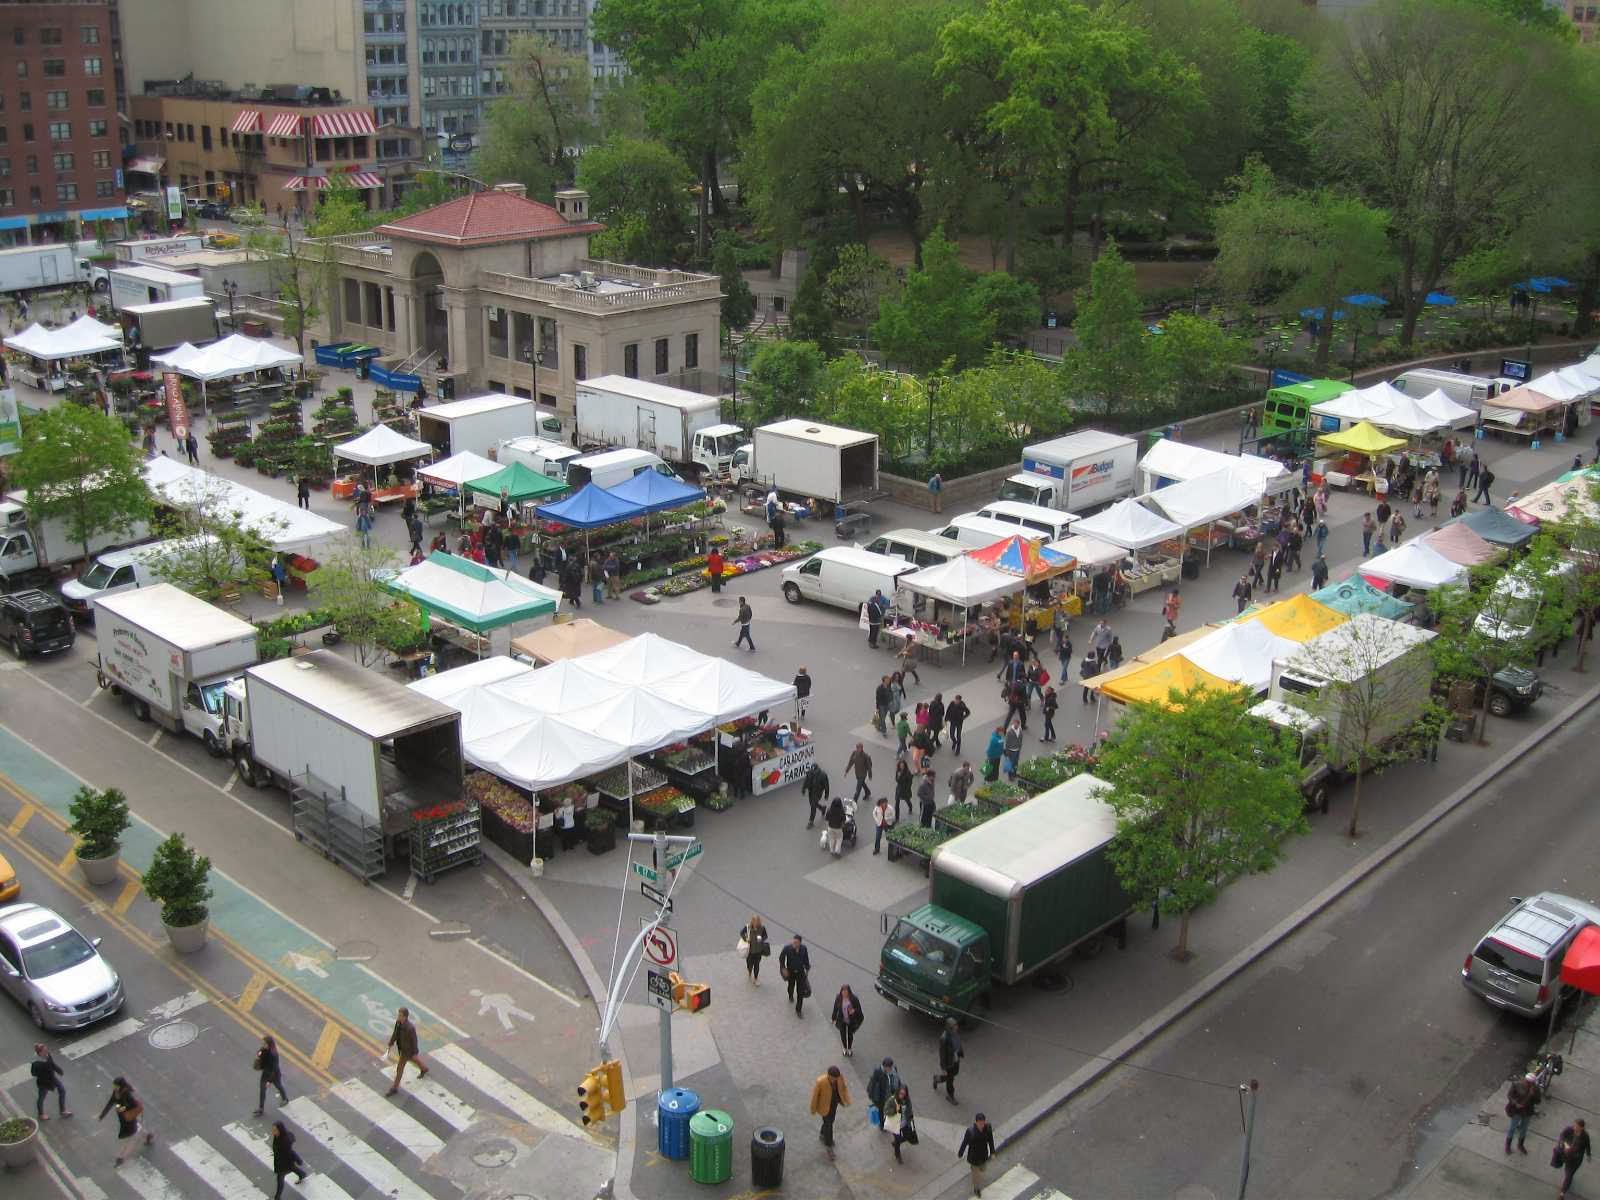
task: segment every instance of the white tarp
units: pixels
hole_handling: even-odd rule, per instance
[[[688,647],[652,633],[645,633],[613,646],[575,660],[586,667],[627,684],[648,684],[667,679],[701,664],[707,657]]]
[[[253,370],[260,370],[298,365],[305,361],[299,353],[278,346],[267,340],[236,333],[208,345],[205,349],[227,357]]]
[[[198,348],[186,342],[164,355],[151,355],[151,362],[159,367],[202,381],[209,381],[253,373],[257,371],[300,364],[304,360],[297,353],[281,349],[268,342],[236,334],[220,341]]]
[[[898,577],[895,585],[963,608],[978,605],[1021,590],[1026,585],[1023,578],[980,563],[963,554],[947,561]]]
[[[85,316],[60,329],[51,330],[35,322],[21,333],[4,339],[4,346],[41,360],[54,361],[97,354],[122,349],[121,332]]]
[[[1227,469],[1162,488],[1139,498],[1146,507],[1153,507],[1173,522],[1186,528],[1193,528],[1241,511],[1260,502],[1262,494],[1252,481]]]
[[[1155,443],[1139,465],[1144,475],[1144,487],[1147,492],[1158,490],[1158,479],[1182,482],[1229,469],[1253,483],[1264,496],[1276,495],[1294,486],[1298,479],[1280,463],[1257,455],[1233,455],[1201,446],[1165,439]]]
[[[1425,395],[1416,398],[1415,402],[1423,411],[1453,427],[1461,427],[1476,423],[1477,413],[1472,409],[1456,402],[1439,388]]]
[[[372,466],[384,465],[430,455],[435,451],[431,444],[412,439],[380,423],[358,437],[334,447],[335,457]]]
[[[1449,418],[1433,414],[1419,399],[1397,392],[1397,400],[1387,413],[1373,419],[1373,423],[1388,431],[1420,435],[1449,428],[1453,423]]]
[[[1127,498],[1092,516],[1078,522],[1072,527],[1075,533],[1088,536],[1132,550],[1140,549],[1166,540],[1184,537],[1184,528],[1150,511],[1133,498]]]
[[[1194,665],[1214,675],[1243,685],[1255,691],[1265,690],[1270,682],[1273,660],[1299,651],[1300,643],[1274,634],[1259,621],[1238,621],[1223,626],[1211,634],[1188,644],[1182,652]]]
[[[1357,570],[1361,575],[1404,584],[1410,587],[1430,590],[1461,579],[1466,573],[1466,568],[1452,561],[1437,551],[1419,535],[1396,548],[1360,564]]]
[[[651,689],[665,698],[692,709],[718,724],[772,709],[794,698],[794,687],[766,677],[718,657],[706,656],[703,664],[652,684]]]
[[[215,514],[231,515],[238,512],[241,526],[255,532],[276,551],[296,551],[327,538],[348,532],[348,527],[225,478],[162,455],[148,461],[144,468],[145,478],[160,503],[176,509],[191,510],[202,505]]]
[[[1362,420],[1369,420],[1379,424],[1382,416],[1393,409],[1397,400],[1406,395],[1385,380],[1365,388],[1348,391],[1328,400],[1311,406],[1310,412],[1319,416],[1333,417],[1348,424],[1354,424]]]
[[[1538,393],[1551,399],[1566,402],[1574,401],[1590,395],[1596,390],[1596,385],[1585,378],[1565,376],[1561,371],[1552,371],[1535,378],[1527,386]]]
[[[483,478],[504,468],[505,464],[499,463],[469,451],[462,451],[438,462],[423,466],[418,469],[419,476],[438,485],[458,489],[475,480]]]
[[[1563,383],[1578,390],[1578,395],[1592,395],[1600,390],[1600,379],[1588,363],[1578,363],[1560,368],[1554,373]]]
[[[1119,561],[1127,556],[1128,550],[1089,536],[1074,534],[1050,544],[1046,548],[1075,559],[1079,567],[1092,568]]]

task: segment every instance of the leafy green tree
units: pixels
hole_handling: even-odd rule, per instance
[[[897,372],[877,369],[852,352],[828,363],[819,382],[814,411],[820,420],[850,428],[869,430],[879,435],[883,458],[893,462],[903,462],[916,456],[925,445],[928,400],[926,386],[914,377]]]
[[[179,588],[203,599],[215,600],[235,581],[254,587],[269,579],[273,550],[269,539],[282,530],[282,522],[253,520],[234,502],[232,488],[220,477],[208,474],[194,491],[190,503],[179,509],[167,509],[154,526],[159,536],[174,543],[163,556],[162,577]]]
[[[1075,395],[1097,400],[1108,420],[1118,418],[1145,396],[1149,372],[1148,335],[1142,318],[1133,265],[1124,261],[1114,240],[1108,242],[1092,266],[1088,287],[1078,295],[1078,316],[1073,326],[1077,341],[1064,356],[1063,368]]]
[[[331,237],[364,232],[377,223],[375,215],[368,209],[360,193],[334,175],[332,185],[320,195],[317,207],[306,231],[313,237]]]
[[[730,333],[745,328],[753,318],[756,308],[756,300],[740,269],[736,239],[727,231],[717,234],[711,268],[718,275],[723,296],[721,303],[722,326]]]
[[[749,423],[755,425],[805,413],[811,409],[826,366],[825,356],[816,344],[808,341],[788,340],[765,343],[752,359],[747,383],[752,400]]]
[[[972,284],[979,306],[986,315],[992,338],[1014,339],[1038,328],[1041,322],[1041,299],[1039,289],[1034,283],[1001,270],[978,275]]]
[[[882,300],[895,294],[901,288],[893,266],[860,243],[853,243],[840,248],[834,265],[826,277],[825,294],[834,318],[855,329],[863,330],[878,316]]]
[[[1265,871],[1277,864],[1287,838],[1305,826],[1295,753],[1278,730],[1249,716],[1247,693],[1198,688],[1184,694],[1174,690],[1166,702],[1130,706],[1104,748],[1095,774],[1111,785],[1103,798],[1116,811],[1117,833],[1109,855],[1123,885],[1137,904],[1158,904],[1162,911],[1179,915],[1179,932],[1172,956],[1181,960],[1192,957],[1189,940],[1191,913],[1214,899],[1224,884],[1241,875]]]
[[[909,273],[901,295],[884,297],[871,333],[890,361],[926,375],[948,361],[959,367],[979,362],[993,340],[994,317],[983,309],[983,298],[974,286],[976,275],[958,261],[956,244],[945,237],[942,228],[932,231],[924,246],[923,266]]]
[[[510,91],[490,103],[486,113],[482,142],[473,159],[474,173],[489,182],[522,182],[533,196],[546,197],[574,182],[580,148],[595,137],[592,73],[585,56],[558,48],[539,34],[522,34],[511,39]]]
[[[298,353],[305,355],[305,337],[322,315],[325,298],[334,285],[334,260],[318,242],[297,236],[291,227],[279,230],[263,225],[248,231],[245,240],[246,247],[267,256],[269,278],[278,298],[286,335],[295,338]]]
[[[1151,394],[1161,396],[1186,410],[1195,409],[1205,398],[1235,382],[1237,366],[1246,358],[1247,346],[1242,339],[1230,333],[1213,319],[1177,312],[1162,322],[1160,335],[1149,338],[1147,343]]]
[[[934,400],[934,466],[949,466],[989,449],[1017,450],[1027,438],[1036,438],[1066,429],[1070,421],[1060,370],[1030,355],[994,350],[984,364],[958,372],[939,382]]]
[[[832,260],[827,251],[819,251],[813,258],[799,281],[790,314],[792,334],[797,339],[813,342],[827,352],[835,345],[835,316],[827,291],[826,280]]]
[[[1508,243],[1476,246],[1460,257],[1451,265],[1450,273],[1454,286],[1464,296],[1475,296],[1479,298],[1484,319],[1492,319],[1499,304],[1509,293],[1511,285],[1524,275],[1522,258]]]
[[[383,656],[385,637],[392,631],[395,618],[396,598],[385,586],[382,577],[402,565],[396,550],[380,545],[363,546],[358,538],[349,535],[329,544],[309,582],[313,605],[333,611],[335,627],[343,639],[355,648],[358,661],[364,666],[373,665]],[[403,612],[415,613],[409,606]]]
[[[8,465],[11,485],[28,493],[28,508],[36,518],[61,518],[68,537],[80,547],[87,560],[90,540],[103,533],[128,534],[153,511],[150,494],[142,472],[142,459],[123,422],[96,409],[74,404],[65,404],[23,417],[21,447]]]
[[[618,260],[661,267],[680,260],[681,249],[690,239],[687,191],[691,179],[680,158],[660,142],[614,136],[584,152],[579,169],[578,183],[590,193],[590,213],[613,228],[625,222],[629,225],[630,254]],[[610,257],[604,234],[592,243],[597,257]]]

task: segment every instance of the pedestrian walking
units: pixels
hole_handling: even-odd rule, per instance
[[[415,1063],[419,1070],[421,1078],[425,1078],[429,1069],[420,1057],[417,1030],[410,1019],[408,1007],[400,1007],[387,1045],[394,1048],[398,1059],[393,1084],[386,1094],[392,1096],[399,1090],[405,1068],[408,1063]]]
[[[1258,540],[1252,554],[1249,570],[1249,574],[1252,581],[1257,587],[1264,584],[1267,555],[1267,549],[1265,540]]]
[[[604,602],[606,594],[606,587],[604,575],[603,559],[597,554],[589,558],[586,564],[586,577],[591,589],[591,598],[596,605]]]
[[[951,750],[957,754],[961,753],[962,745],[962,730],[965,722],[970,716],[970,710],[960,694],[956,694],[945,710],[945,723],[949,731]]]
[[[710,586],[712,594],[718,594],[722,591],[724,562],[720,549],[713,548],[707,557],[707,573],[710,580]]]
[[[1430,469],[1424,484],[1424,495],[1429,507],[1429,516],[1436,520],[1441,496],[1438,471]]]
[[[992,1127],[988,1124],[985,1114],[980,1112],[976,1114],[973,1124],[965,1132],[957,1154],[958,1159],[965,1158],[969,1166],[971,1180],[975,1197],[981,1197],[985,1171],[988,1161],[993,1157],[995,1144]]]
[[[929,478],[927,486],[930,495],[931,509],[934,513],[942,513],[942,496],[943,482],[942,473],[936,472]]]
[[[733,645],[736,649],[742,644],[748,644],[751,653],[756,650],[751,636],[750,627],[753,617],[753,612],[746,597],[741,596],[739,600],[739,607],[733,622],[739,626],[739,633]]]
[[[917,796],[919,804],[919,823],[922,827],[931,829],[936,808],[936,785],[934,771],[930,764],[923,772],[917,786]]]
[[[808,673],[807,667],[800,666],[793,681],[796,692],[796,716],[797,722],[802,722],[805,718],[812,686],[812,680]]]
[[[1491,503],[1490,489],[1496,478],[1492,470],[1485,464],[1479,476],[1477,491],[1474,496],[1474,501],[1487,505]]]
[[[198,440],[193,430],[185,431],[184,446],[188,460],[191,465],[198,466]]]
[[[1175,636],[1177,631],[1177,622],[1181,613],[1182,600],[1177,588],[1170,590],[1162,606],[1162,615],[1165,622],[1165,632],[1167,636]],[[1062,673],[1064,679],[1066,674],[1065,668]]]
[[[895,1067],[894,1060],[890,1057],[884,1057],[878,1066],[874,1068],[867,1086],[867,1095],[870,1105],[878,1110],[879,1126],[886,1135],[889,1131],[881,1123],[883,1111],[888,1101],[896,1095],[904,1085]]]
[[[1286,569],[1290,571],[1299,571],[1302,567],[1302,554],[1304,542],[1304,534],[1301,522],[1297,520],[1290,525],[1286,556]]]
[[[986,780],[992,781],[998,778],[1001,759],[1004,753],[1005,745],[1005,731],[998,725],[993,731],[987,744],[983,771],[983,775]]]
[[[1469,462],[1465,480],[1462,486],[1468,489],[1476,487],[1483,469],[1483,465],[1476,449],[1474,449]]]
[[[1019,761],[1023,738],[1023,727],[1019,721],[1013,720],[1007,726],[1004,737],[1004,766],[1007,777],[1014,779]]]
[[[1591,1151],[1590,1137],[1586,1131],[1586,1122],[1581,1117],[1563,1129],[1552,1157],[1552,1165],[1562,1168],[1564,1173],[1557,1200],[1564,1200],[1571,1187],[1574,1176]]]
[[[1073,657],[1073,645],[1070,635],[1069,621],[1064,619],[1053,629],[1054,648],[1058,657],[1059,675],[1064,681],[1068,678]]]
[[[607,597],[611,599],[619,599],[621,592],[621,578],[622,570],[620,558],[613,548],[608,553],[602,563],[602,571]]]
[[[1450,516],[1457,517],[1463,515],[1468,503],[1466,490],[1462,489],[1458,491],[1450,507]]]
[[[1041,706],[1041,711],[1043,719],[1043,734],[1040,741],[1053,743],[1057,740],[1053,722],[1059,706],[1056,690],[1052,687],[1046,687]]]
[[[853,1044],[855,1036],[863,1021],[863,1012],[859,1001],[848,983],[840,987],[834,1002],[831,1017],[831,1021],[839,1033],[844,1056],[848,1057],[853,1056]]]
[[[739,941],[745,946],[744,955],[747,974],[753,985],[759,986],[759,973],[762,959],[770,955],[770,939],[762,918],[757,914],[752,914],[739,934]]]
[[[1326,586],[1329,576],[1329,567],[1323,554],[1319,551],[1317,556],[1313,561],[1311,569],[1311,584],[1313,592]]]
[[[1322,556],[1325,551],[1325,545],[1330,533],[1330,528],[1324,518],[1319,515],[1314,530],[1317,555]]]
[[[1119,637],[1113,637],[1111,644],[1108,649],[1105,658],[1107,668],[1113,670],[1117,669],[1122,665],[1124,657],[1124,651]]]
[[[908,815],[913,811],[912,794],[917,779],[904,755],[897,759],[894,780],[894,821],[899,822],[902,803]]]
[[[936,1090],[943,1084],[947,1099],[952,1104],[956,1104],[955,1084],[964,1056],[964,1048],[958,1030],[957,1019],[947,1016],[940,1034],[937,1048],[939,1067],[939,1072],[933,1076],[932,1086]]]
[[[1540,1088],[1531,1073],[1511,1082],[1504,1111],[1508,1118],[1504,1147],[1504,1152],[1509,1155],[1512,1151],[1512,1145],[1514,1137],[1520,1153],[1527,1154],[1525,1140],[1530,1122],[1540,1098]]]
[[[812,1089],[809,1112],[822,1118],[818,1136],[830,1161],[835,1157],[833,1130],[838,1108],[851,1104],[847,1084],[838,1066],[830,1066],[825,1073],[817,1078]]]
[[[1080,681],[1082,688],[1081,703],[1087,705],[1091,699],[1091,687],[1089,680],[1101,671],[1100,659],[1093,652],[1089,652],[1084,655],[1079,667]]]
[[[1285,550],[1280,546],[1274,548],[1269,557],[1265,592],[1272,592],[1281,590],[1281,578],[1283,574]]]
[[[868,635],[867,642],[870,648],[877,648],[884,620],[886,602],[880,590],[875,592],[866,602],[865,613],[868,625]]]
[[[874,856],[880,853],[881,843],[886,829],[892,827],[893,819],[889,809],[889,798],[885,796],[880,796],[875,803],[872,813],[872,819],[875,831],[873,852]]]
[[[270,1035],[264,1035],[254,1061],[254,1068],[259,1076],[258,1105],[253,1115],[258,1118],[263,1115],[266,1091],[269,1085],[276,1088],[280,1097],[280,1103],[287,1103],[288,1099],[282,1080],[280,1059],[274,1038]]]
[[[919,1141],[913,1122],[913,1110],[908,1088],[903,1083],[889,1099],[882,1111],[883,1127],[893,1137],[892,1146],[895,1160],[902,1163],[901,1146],[906,1143],[916,1145]]]
[[[144,1106],[125,1077],[118,1076],[113,1079],[112,1091],[98,1118],[102,1120],[108,1112],[115,1108],[118,1122],[118,1139],[121,1145],[114,1164],[119,1167],[141,1145],[147,1146],[153,1143],[153,1134],[143,1128]]]
[[[36,1086],[36,1117],[41,1122],[49,1120],[44,1111],[46,1100],[53,1091],[56,1095],[58,1104],[58,1115],[63,1118],[71,1117],[74,1113],[66,1107],[66,1091],[63,1080],[65,1074],[44,1043],[36,1043],[34,1047],[36,1057],[30,1065],[30,1072]]]
[[[308,1174],[303,1160],[294,1147],[295,1137],[281,1121],[274,1121],[272,1127],[271,1150],[272,1164],[276,1185],[274,1200],[281,1200],[284,1179],[291,1173],[297,1174],[297,1183],[303,1184]]]
[[[938,692],[928,704],[928,729],[933,747],[937,750],[942,744],[942,735],[946,717],[946,706],[942,698],[942,692]]]
[[[1242,614],[1251,601],[1253,591],[1251,579],[1249,574],[1243,574],[1232,590],[1232,596],[1236,602],[1236,612]]]
[[[966,804],[969,791],[973,785],[975,778],[975,773],[970,761],[963,761],[960,767],[949,775],[947,804]]]
[[[1455,457],[1458,471],[1458,488],[1464,489],[1467,485],[1470,466],[1468,457],[1464,454],[1459,454]]]
[[[787,998],[793,1002],[797,1017],[802,1016],[803,1001],[811,994],[808,976],[811,968],[808,949],[804,946],[802,936],[796,933],[780,953],[779,958],[780,975],[787,982]]]
[[[1407,527],[1407,522],[1401,513],[1397,511],[1392,516],[1389,528],[1389,545],[1399,547]]]
[[[421,554],[424,529],[420,516],[414,513],[408,521],[408,531],[410,538],[410,548],[412,553]]]
[[[886,732],[888,716],[893,698],[889,675],[882,675],[874,693],[874,714],[872,723],[876,731],[882,734]]]
[[[1025,723],[1028,709],[1028,692],[1024,685],[1018,684],[1010,687],[1006,695],[1007,703],[1007,712],[1003,723],[1008,725],[1014,721]]]
[[[904,706],[907,696],[903,672],[898,670],[889,675],[890,699],[889,711],[893,714],[898,714]]]
[[[865,796],[870,797],[870,782],[873,768],[870,756],[865,750],[863,743],[857,742],[845,765],[845,775],[854,774],[857,781],[853,798],[858,802]]]
[[[1089,640],[1089,650],[1097,659],[1102,667],[1111,644],[1115,636],[1106,620],[1102,619],[1094,627]]]
[[[814,760],[803,778],[802,789],[809,802],[809,813],[806,829],[813,828],[816,817],[822,809],[831,789],[829,779],[824,769]]]
[[[825,820],[825,839],[827,848],[834,857],[841,856],[843,830],[846,820],[843,798],[835,796],[831,801],[826,811]]]

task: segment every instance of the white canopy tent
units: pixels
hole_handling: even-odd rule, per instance
[[[1127,498],[1094,515],[1080,521],[1073,526],[1074,532],[1132,550],[1142,549],[1162,541],[1183,538],[1186,531],[1183,527],[1156,514],[1132,498]]]
[[[303,363],[302,356],[292,351],[281,349],[266,341],[235,334],[200,348],[186,342],[164,355],[151,355],[151,362],[162,368],[197,380],[201,385],[203,408],[208,407],[207,382]]]
[[[382,424],[351,440],[334,447],[334,456],[340,458],[374,467],[431,455],[435,450],[431,444],[410,438]]]
[[[192,510],[203,506],[215,512],[240,514],[240,526],[258,534],[276,552],[294,551],[349,531],[343,525],[220,476],[161,455],[145,463],[145,479],[161,504],[180,510]]]
[[[420,477],[440,486],[459,489],[474,480],[483,478],[502,469],[504,465],[470,451],[462,451],[443,460],[420,467],[418,473]]]
[[[1542,395],[1564,403],[1578,400],[1592,394],[1598,386],[1579,372],[1567,377],[1560,371],[1550,371],[1531,381],[1527,386]]]
[[[123,346],[120,331],[114,327],[105,325],[86,315],[66,326],[53,330],[36,323],[16,335],[4,339],[4,346],[42,361],[56,361],[121,350]]]
[[[1477,411],[1456,402],[1439,388],[1425,395],[1415,398],[1415,403],[1425,412],[1438,419],[1445,421],[1451,428],[1459,428],[1477,423]]]
[[[278,346],[266,340],[235,333],[209,345],[204,349],[242,364],[245,369],[253,371],[299,365],[303,363],[303,356],[296,352]]]
[[[1362,563],[1357,570],[1362,576],[1404,584],[1409,587],[1431,590],[1459,580],[1466,575],[1466,568],[1444,556],[1419,536],[1383,554]]]
[[[1163,515],[1186,530],[1195,529],[1260,503],[1262,494],[1250,480],[1234,473],[1230,468],[1163,488],[1138,498],[1145,506],[1156,509]],[[1206,563],[1210,563],[1212,546],[1209,539],[1206,546]]]
[[[1276,495],[1294,486],[1299,479],[1280,463],[1257,455],[1231,455],[1205,447],[1166,439],[1155,443],[1140,464],[1145,492],[1153,492],[1163,487],[1161,481],[1182,482],[1229,469],[1258,487],[1262,496]]]
[[[1397,400],[1405,398],[1405,394],[1385,380],[1368,387],[1345,392],[1331,399],[1311,406],[1310,412],[1318,416],[1336,419],[1343,428],[1365,419],[1379,424],[1381,417],[1393,408]],[[1339,430],[1323,430],[1323,432],[1336,432]]]
[[[896,581],[896,586],[952,605],[962,610],[962,626],[967,625],[967,613],[970,608],[1020,591],[1027,585],[1023,576],[1001,571],[963,554],[948,561],[901,576]],[[962,662],[966,662],[966,639],[962,637]]]
[[[1212,633],[1187,645],[1182,652],[1194,665],[1214,675],[1240,684],[1257,692],[1264,691],[1270,683],[1273,660],[1291,655],[1299,649],[1300,643],[1273,633],[1258,621],[1237,621],[1223,626]]]
[[[1049,545],[1045,548],[1075,559],[1080,567],[1090,569],[1119,561],[1128,555],[1126,549],[1086,535],[1074,534]]]
[[[1453,422],[1449,418],[1433,413],[1417,399],[1398,392],[1398,398],[1388,412],[1372,419],[1373,423],[1384,430],[1403,434],[1420,435],[1441,431],[1452,427]]]

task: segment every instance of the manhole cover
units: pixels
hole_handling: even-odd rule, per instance
[[[462,922],[453,920],[440,922],[428,930],[430,937],[436,940],[454,940],[464,938],[471,934],[471,927]]]
[[[492,1139],[482,1143],[471,1155],[472,1161],[480,1167],[496,1169],[510,1165],[517,1158],[517,1146],[507,1139]]]
[[[375,942],[361,940],[354,940],[338,945],[334,951],[334,958],[338,961],[346,961],[365,962],[374,958],[378,948]]]
[[[154,1048],[166,1050],[179,1048],[192,1042],[198,1035],[198,1026],[187,1020],[175,1020],[157,1027],[148,1034],[148,1041]]]

